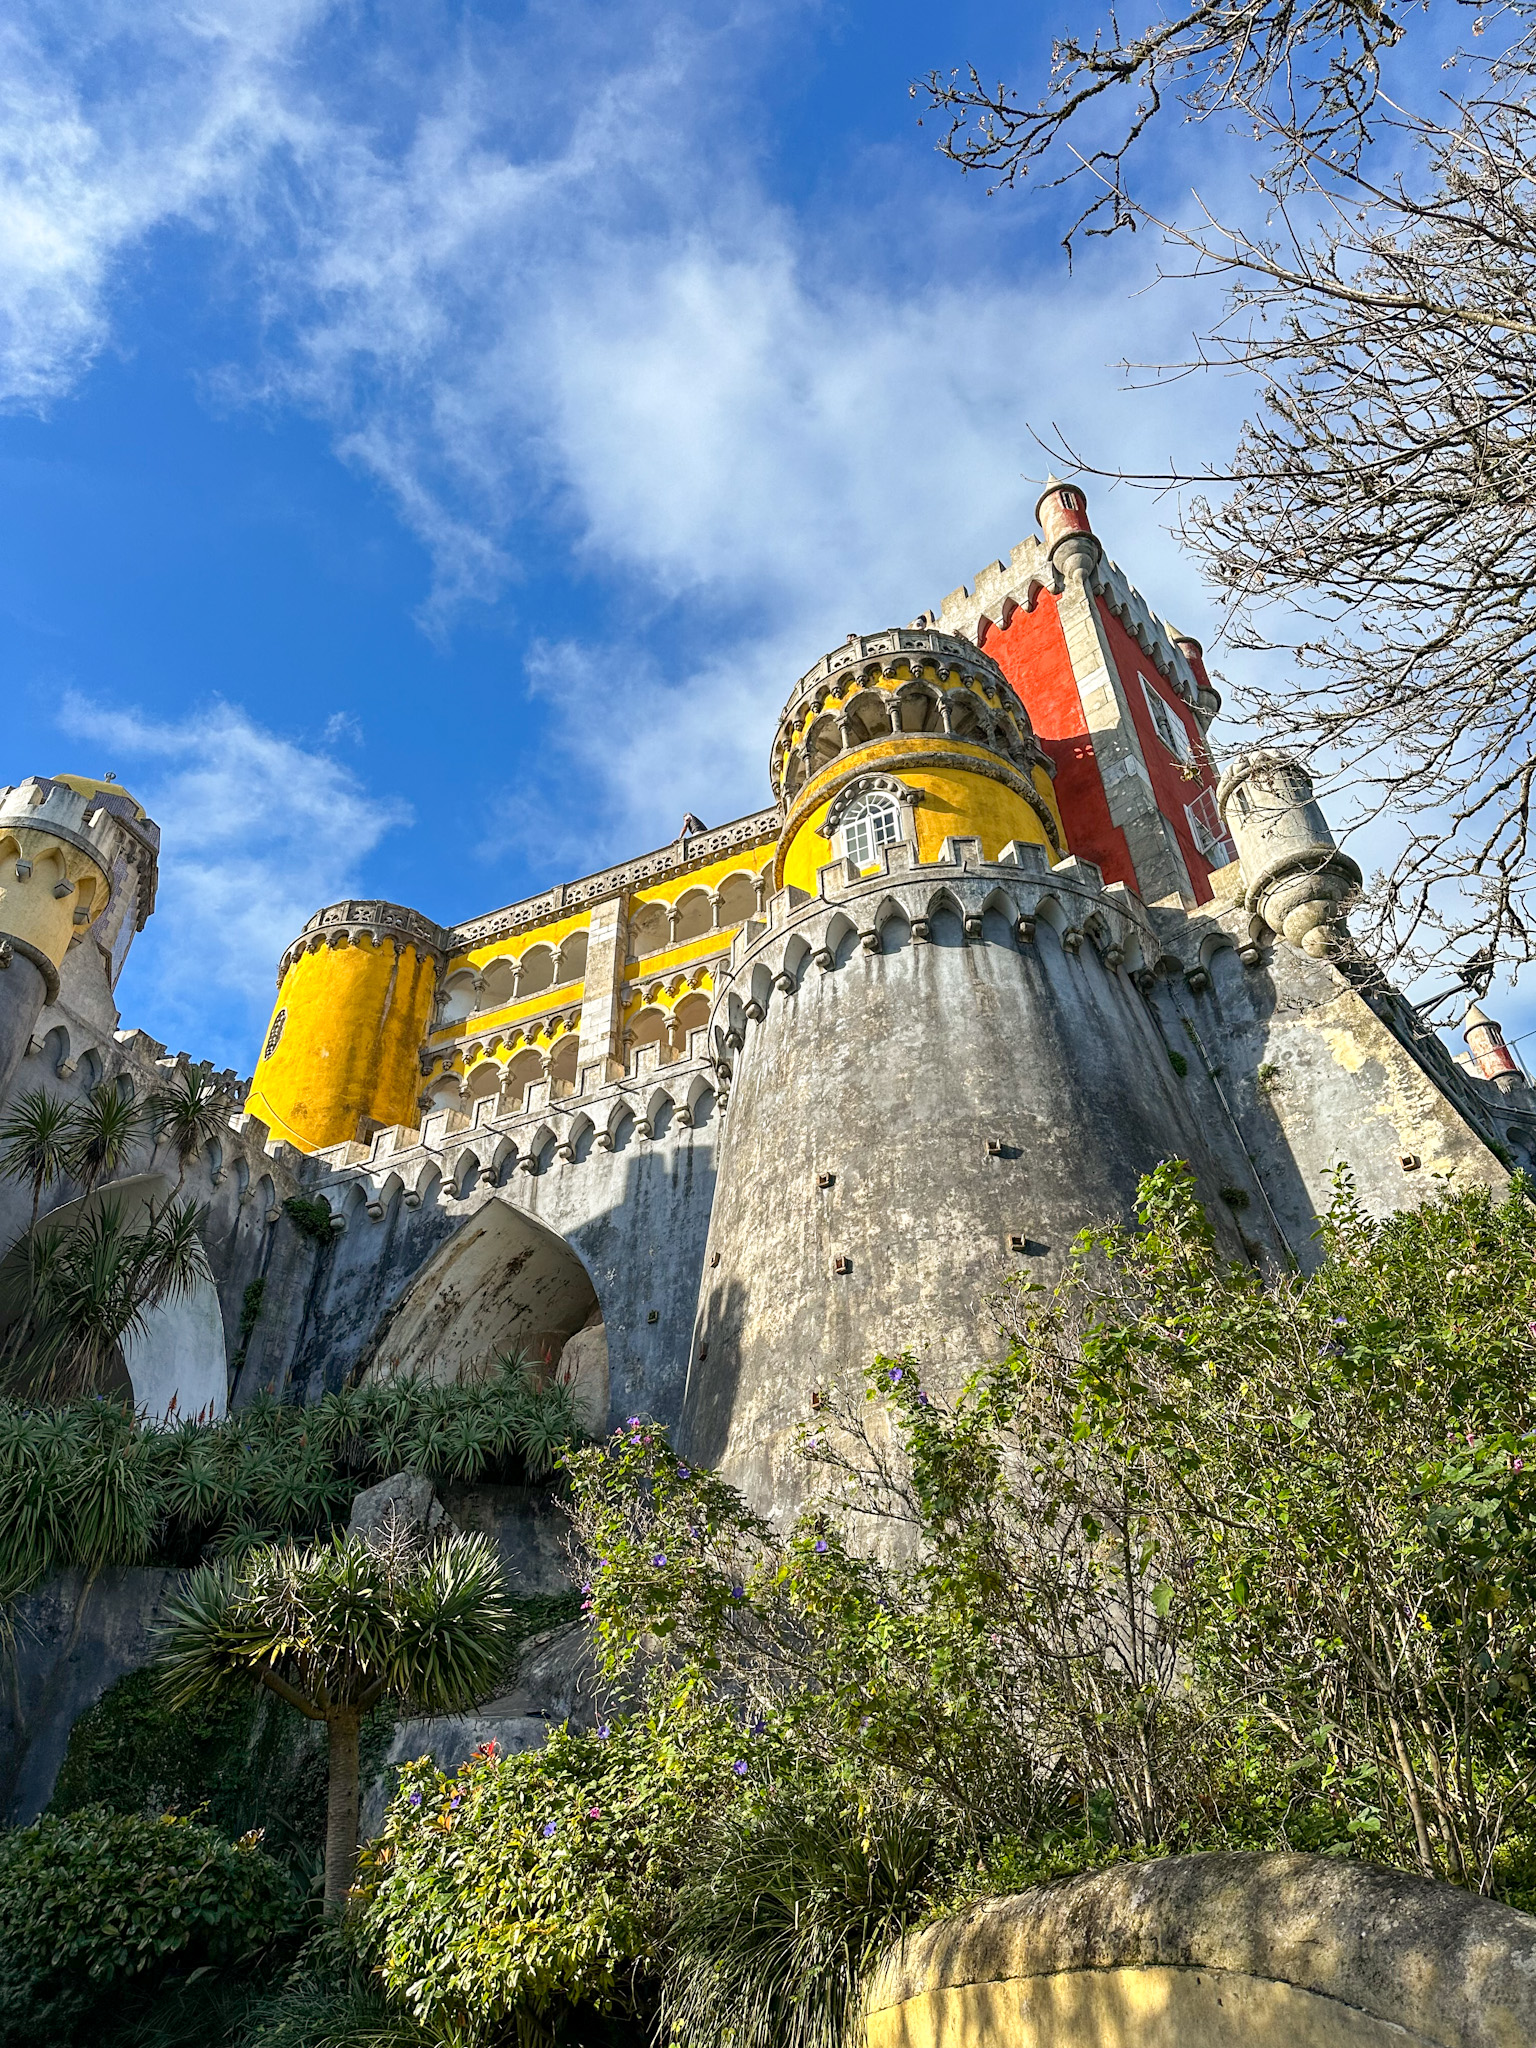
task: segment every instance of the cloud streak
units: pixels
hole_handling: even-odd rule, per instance
[[[163,1040],[245,1069],[272,1001],[278,955],[317,907],[356,892],[368,857],[387,832],[412,822],[407,805],[372,794],[330,754],[264,728],[237,707],[216,702],[174,726],[68,691],[60,708],[62,730],[112,758],[113,768],[162,829],[161,880],[156,915],[136,940],[117,995],[125,1014]],[[212,992],[218,991],[227,1020],[224,1036],[211,1044],[206,1021]]]
[[[483,821],[484,852],[518,851],[536,868],[584,867],[670,837],[685,806],[715,820],[765,800],[763,761],[774,714],[796,675],[847,631],[910,617],[1021,537],[1035,496],[1022,473],[1044,467],[1029,430],[1058,422],[1082,443],[1146,469],[1222,433],[1241,403],[1236,387],[1115,395],[1109,360],[1180,352],[1175,299],[1130,299],[1155,257],[1129,248],[1091,284],[1022,261],[1018,212],[979,222],[965,190],[894,157],[881,191],[823,195],[813,216],[769,194],[755,86],[814,7],[534,4],[509,28],[424,8],[357,19],[318,0],[207,0],[199,13],[97,0],[70,43],[50,42],[36,14],[16,72],[30,94],[0,185],[32,206],[31,268],[10,309],[12,399],[57,395],[107,343],[116,279],[155,225],[183,221],[220,234],[222,280],[250,307],[249,347],[212,379],[226,399],[300,410],[326,423],[339,457],[378,481],[433,564],[422,623],[442,637],[469,605],[503,600],[531,616],[525,680],[542,714],[543,758],[519,765],[516,822]],[[1199,630],[1199,594],[1146,499],[1098,506],[1101,530],[1155,602]],[[516,578],[553,540],[591,604],[588,630],[553,635]],[[162,735],[158,759],[186,830],[206,830],[189,768]],[[287,889],[282,918],[340,891],[316,872]],[[220,745],[238,753],[229,711]]]

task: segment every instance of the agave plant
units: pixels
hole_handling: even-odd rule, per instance
[[[304,1550],[291,1543],[252,1549],[237,1563],[202,1568],[172,1607],[160,1662],[166,1695],[171,1706],[260,1683],[327,1729],[330,1750],[324,1892],[328,1909],[339,1909],[350,1886],[356,1859],[359,1800],[359,1733],[362,1717],[388,1695],[415,1712],[438,1714],[462,1710],[485,1698],[502,1676],[512,1641],[513,1618],[495,1549],[483,1538],[456,1536],[430,1550],[343,1537]]]

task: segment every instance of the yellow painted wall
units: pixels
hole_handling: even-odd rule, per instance
[[[914,811],[919,857],[926,862],[938,859],[945,838],[965,836],[981,839],[984,858],[992,860],[1012,840],[1046,845],[1052,859],[1059,858],[1038,815],[1024,797],[1005,783],[958,767],[908,767],[902,758],[917,750],[936,751],[935,735],[911,735],[862,747],[854,755],[842,754],[821,775],[830,793],[798,826],[783,858],[782,883],[815,894],[818,869],[836,857],[834,848],[822,831],[832,795],[853,766],[861,772],[891,772],[924,796]],[[1059,817],[1047,771],[1036,768],[1033,783],[1060,829]],[[945,739],[945,751],[991,761],[988,749]]]
[[[435,961],[409,945],[398,951],[390,940],[378,946],[366,942],[303,953],[285,974],[275,1010],[287,1011],[283,1032],[272,1055],[259,1061],[246,1107],[277,1135],[309,1152],[356,1138],[361,1116],[383,1124],[416,1125],[420,1115],[417,1099],[422,1083],[417,1055],[429,1022],[436,981]]]
[[[639,888],[630,893],[628,900],[628,915],[632,919],[639,908],[647,902],[674,903],[696,888],[715,890],[733,873],[743,873],[755,876],[772,861],[775,849],[772,842],[741,847],[719,861]]]
[[[480,971],[499,958],[517,959],[538,945],[547,945],[557,952],[560,946],[572,933],[590,928],[590,909],[582,910],[523,929],[453,956],[448,964],[445,977],[469,968]]]

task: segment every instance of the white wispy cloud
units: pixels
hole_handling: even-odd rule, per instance
[[[246,1070],[273,999],[275,966],[281,951],[317,907],[357,891],[369,855],[388,831],[412,822],[408,806],[373,794],[328,752],[262,727],[239,707],[214,701],[190,718],[170,724],[70,691],[60,702],[61,729],[104,757],[161,828],[162,850],[157,913],[137,938],[117,994],[125,1015],[168,1043]],[[224,1037],[211,1040],[207,1020],[214,991],[226,1021]]]
[[[109,331],[113,269],[159,219],[215,225],[252,305],[252,348],[216,375],[224,397],[302,409],[329,425],[339,457],[378,479],[434,564],[423,623],[443,634],[466,605],[507,591],[531,522],[564,537],[577,570],[631,626],[532,649],[527,672],[553,733],[554,758],[523,777],[517,827],[524,852],[581,861],[670,836],[685,805],[713,818],[760,803],[771,720],[795,675],[848,630],[912,616],[1024,533],[1043,460],[1029,433],[1059,421],[1091,447],[1146,468],[1220,438],[1242,395],[1207,385],[1117,398],[1112,361],[1179,352],[1176,301],[1130,297],[1154,258],[1129,246],[1090,283],[992,244],[1007,216],[978,223],[960,186],[900,172],[876,203],[826,201],[811,219],[770,198],[757,174],[753,79],[799,11],[752,4],[532,5],[509,27],[433,14],[368,16],[294,0],[268,13],[213,0],[196,17],[149,0],[133,16],[99,0],[74,45],[29,44],[39,108],[26,118],[39,156],[55,131],[70,142],[69,173],[35,181],[38,217],[57,224],[57,286],[76,314],[36,318],[25,354],[41,384],[60,389]],[[1099,523],[1152,600],[1199,630],[1199,598],[1148,500],[1129,497]],[[110,43],[119,86],[91,65]],[[0,197],[19,181],[0,157]]]
[[[205,0],[198,7],[134,5],[108,0],[64,11],[20,2],[0,24],[0,404],[38,409],[68,391],[112,337],[115,288],[123,282],[125,263],[153,231],[175,221],[211,224],[215,207],[246,199],[281,149],[307,154],[317,135],[290,61],[328,9],[320,0]]]

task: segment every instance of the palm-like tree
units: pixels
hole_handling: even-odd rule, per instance
[[[39,1088],[19,1096],[0,1131],[0,1178],[17,1179],[31,1184],[31,1224],[36,1225],[42,1191],[69,1171],[77,1134],[75,1107]]]
[[[329,1766],[325,1863],[326,1909],[343,1904],[355,1870],[359,1806],[359,1732],[362,1718],[386,1695],[421,1713],[461,1711],[488,1696],[502,1677],[511,1642],[511,1611],[497,1554],[486,1538],[454,1536],[430,1549],[407,1543],[378,1545],[349,1535],[304,1550],[290,1543],[253,1549],[236,1564],[201,1568],[172,1607],[160,1661],[165,1693],[173,1707],[259,1682],[328,1730]]]
[[[143,1332],[149,1309],[184,1295],[210,1274],[193,1204],[166,1204],[141,1225],[121,1203],[105,1197],[70,1224],[32,1229],[0,1260],[0,1372],[30,1393],[56,1399],[98,1389],[113,1365],[120,1362],[122,1342]]]
[[[177,1155],[178,1171],[174,1192],[180,1192],[189,1162],[226,1126],[232,1103],[219,1087],[208,1069],[190,1065],[180,1070],[167,1085],[155,1091],[149,1098],[145,1110],[158,1138],[170,1144]]]
[[[101,1081],[74,1110],[67,1170],[88,1194],[102,1178],[120,1170],[152,1122],[148,1105],[112,1081]]]

